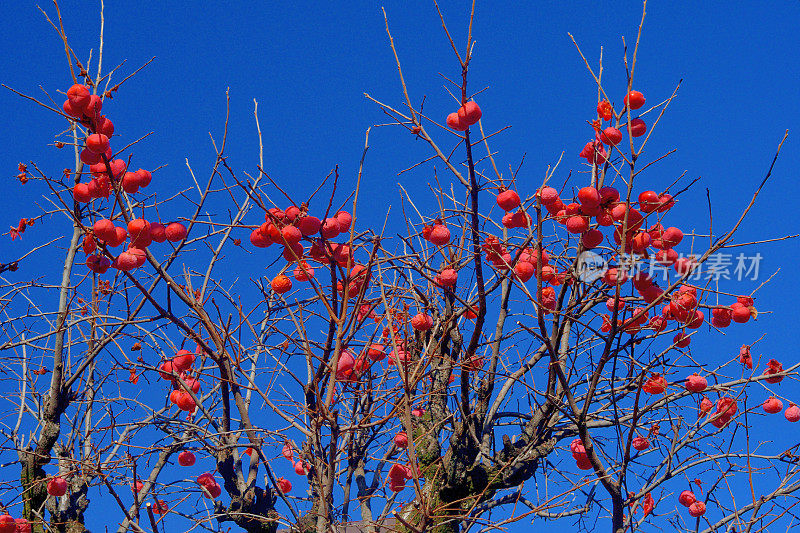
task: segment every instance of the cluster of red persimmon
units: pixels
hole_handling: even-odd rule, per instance
[[[187,237],[187,229],[181,222],[173,222],[165,226],[157,222],[149,222],[141,217],[130,221],[126,227],[116,226],[111,220],[105,219],[97,220],[93,225],[91,233],[84,236],[82,247],[87,256],[86,263],[90,270],[100,274],[104,273],[110,268],[115,268],[125,272],[143,265],[146,259],[145,249],[153,242],[163,243],[164,241],[179,242]],[[116,256],[113,261],[101,253],[97,253],[98,242],[104,243],[106,249],[122,245],[129,237],[130,241],[128,248]]]
[[[161,378],[170,381],[173,389],[169,397],[170,401],[181,410],[193,413],[196,407],[196,403],[192,395],[187,391],[192,391],[196,396],[199,392],[201,384],[199,380],[190,376],[190,369],[198,354],[203,353],[199,345],[194,352],[183,349],[179,350],[173,358],[162,363],[159,368],[159,374]]]
[[[676,227],[664,227],[659,220],[674,206],[675,201],[671,195],[650,190],[642,192],[638,197],[638,206],[620,201],[620,193],[615,187],[584,187],[579,190],[574,201],[566,205],[555,188],[543,185],[535,195],[556,222],[565,226],[568,232],[581,236],[581,246],[586,250],[598,247],[605,238],[600,228],[614,226],[613,239],[617,246],[621,245],[624,237],[625,243],[620,252],[633,264],[632,257],[639,256],[644,257],[652,251],[656,262],[663,267],[672,266],[680,276],[690,272],[697,266],[690,257],[679,257],[675,248],[683,239],[683,231]],[[659,315],[649,317],[642,308],[631,306],[626,308],[626,301],[638,298],[609,298],[606,304],[609,311],[617,316],[617,328],[635,335],[645,326],[658,332],[665,330],[670,319],[676,321],[683,327],[697,329],[707,320],[699,305],[696,288],[685,284],[675,293]],[[549,264],[547,251],[528,248],[519,252],[515,262],[505,245],[497,237],[489,236],[482,245],[488,261],[495,269],[508,270],[513,266],[515,278],[526,283],[536,272],[540,253],[542,263],[541,272],[542,282],[554,285],[573,282]],[[611,267],[604,273],[603,282],[611,289],[630,280],[638,295],[649,305],[665,292],[647,272],[628,273],[625,268]],[[729,306],[713,306],[711,325],[720,328],[728,327],[731,322],[745,323],[755,311],[752,297],[741,296]],[[497,197],[497,203],[506,213],[503,219],[505,227],[529,227],[531,218],[524,212],[519,194],[513,190],[503,188]],[[551,287],[544,287],[540,298],[544,311],[551,311],[555,303],[555,290]],[[672,341],[679,347],[686,347],[692,339],[687,333],[679,332]],[[603,315],[602,332],[611,331],[611,316]],[[647,218],[656,216],[660,219],[646,228]],[[627,313],[630,318],[623,320],[619,317]],[[521,223],[511,223],[518,218]]]
[[[198,476],[196,481],[202,490],[204,497],[211,499],[219,497],[222,490],[212,473],[207,472]],[[196,459],[193,453],[187,450],[179,452],[178,461],[181,466],[191,466],[195,464]],[[167,512],[168,506],[164,500],[160,499],[156,499],[152,507],[155,514],[163,514]],[[135,493],[139,493],[144,487],[144,483],[138,479],[135,485],[131,484],[131,490]]]
[[[407,481],[413,478],[413,469],[408,465],[394,463],[390,468],[388,476],[390,490],[394,492],[398,492],[404,489]],[[408,437],[405,432],[401,431],[396,433],[393,439],[394,446],[398,450],[405,450],[408,445]]]
[[[32,533],[32,525],[24,518],[13,518],[10,514],[0,515],[0,533]],[[66,485],[66,481],[62,479],[61,480]],[[66,492],[66,486],[64,488],[64,492]]]
[[[293,466],[294,472],[299,476],[305,476],[308,472],[308,464],[301,460],[294,461],[294,447],[290,441],[286,440],[281,452],[282,456],[290,462]],[[282,493],[286,494],[290,492],[292,488],[292,484],[290,480],[281,477],[276,480],[279,489]]]
[[[615,116],[613,107],[608,100],[602,100],[597,107],[597,113],[601,120],[591,122],[595,132],[594,140],[588,142],[580,152],[579,156],[586,159],[589,164],[604,164],[608,159],[608,154],[604,145],[615,146],[623,140],[623,133],[618,128],[611,126],[602,129],[602,121],[611,121]],[[645,97],[641,92],[633,90],[624,97],[624,107],[619,117],[627,110],[637,110],[645,105]],[[631,119],[629,124],[625,123],[621,125],[627,131],[629,125],[631,137],[639,137],[644,135],[647,130],[646,123],[641,118],[637,117]]]
[[[133,172],[128,171],[126,162],[122,159],[115,159],[109,142],[114,133],[114,123],[101,113],[103,102],[100,97],[91,93],[88,85],[76,84],[67,89],[67,98],[62,107],[65,114],[75,119],[90,132],[84,140],[85,147],[80,154],[81,163],[89,166],[92,177],[91,181],[76,183],[72,191],[75,202],[86,203],[96,199],[108,199],[113,190],[122,189],[127,193],[132,194],[149,185],[152,179],[151,173],[143,168]],[[187,231],[184,225],[178,222],[173,222],[165,226],[159,223],[138,219],[130,221],[126,228],[117,226],[110,220],[103,218],[93,224],[92,231],[84,236],[83,249],[87,256],[86,263],[91,271],[102,274],[111,268],[127,271],[142,265],[146,259],[145,248],[154,241],[160,243],[165,241],[178,242],[186,237]],[[128,248],[111,260],[102,253],[96,253],[99,240],[107,248],[121,246],[129,236],[131,240]]]
[[[482,115],[481,109],[475,101],[470,100],[462,105],[457,112],[450,113],[447,117],[446,120],[447,125],[454,130],[459,131],[465,131],[480,120]]]
[[[349,298],[356,296],[370,277],[365,266],[354,262],[349,244],[343,243],[328,242],[351,229],[352,217],[347,211],[338,211],[334,216],[322,219],[308,214],[308,206],[302,203],[301,207],[290,206],[283,210],[276,207],[268,209],[265,213],[265,222],[250,232],[250,243],[257,247],[265,248],[274,244],[283,245],[282,254],[287,263],[283,271],[271,280],[271,289],[278,294],[284,294],[292,289],[292,279],[283,273],[289,269],[289,265],[294,264],[293,276],[296,281],[307,282],[314,278],[314,269],[306,259],[303,240],[310,241],[307,258],[325,264],[334,263],[343,268],[351,267],[347,285]],[[339,280],[337,287],[340,293],[344,293],[344,284]]]

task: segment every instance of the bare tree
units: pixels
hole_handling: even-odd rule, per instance
[[[692,236],[691,251],[669,208],[694,191],[681,176],[664,191],[647,190],[647,171],[671,152],[649,158],[649,138],[679,90],[652,106],[634,84],[638,41],[623,57],[629,90],[621,103],[605,92],[601,72],[578,50],[597,89],[597,101],[586,104],[592,134],[573,177],[554,164],[531,191],[516,183],[521,164],[501,172],[492,144],[500,131],[484,131],[480,108],[468,86],[474,5],[463,50],[439,15],[462,74],[460,80],[445,79],[454,101],[452,114],[413,104],[387,19],[387,38],[397,66],[403,102],[396,107],[368,94],[392,125],[430,147],[430,157],[414,165],[436,172],[438,212],[426,213],[416,208],[421,192],[401,189],[402,219],[374,229],[359,225],[360,187],[371,129],[367,129],[358,175],[344,178],[335,166],[309,198],[299,198],[271,177],[265,165],[257,102],[253,108],[261,152],[245,171],[228,157],[228,109],[221,135],[212,138],[215,160],[204,176],[185,163],[192,185],[164,199],[146,190],[160,169],[144,170],[146,134],[124,146],[116,141],[112,119],[102,114],[103,101],[117,96],[123,106],[138,70],[104,69],[102,24],[97,58],[82,58],[71,47],[56,3],[54,17],[44,14],[63,41],[72,81],[62,107],[11,89],[44,112],[61,114],[68,126],[55,145],[72,150],[73,167],[55,174],[33,162],[19,166],[21,184],[45,190],[51,206],[11,230],[12,239],[43,219],[68,219],[72,231],[48,246],[64,246],[64,261],[42,280],[25,274],[40,247],[0,265],[3,316],[0,349],[5,377],[3,505],[20,531],[86,531],[86,517],[96,516],[118,532],[171,530],[218,531],[232,523],[248,532],[340,530],[434,532],[500,530],[519,520],[562,520],[582,530],[638,531],[648,521],[680,531],[756,531],[797,519],[798,459],[794,449],[777,451],[751,437],[751,413],[784,409],[774,384],[796,377],[799,362],[761,361],[752,350],[755,339],[721,364],[705,364],[690,352],[693,335],[707,335],[757,316],[752,293],[736,296],[700,273],[724,250],[749,244],[732,240],[769,178],[784,139],[736,224]],[[309,488],[304,495],[273,470],[286,463]],[[267,258],[269,277],[240,267],[247,256]],[[731,494],[746,483],[753,499],[739,502]],[[800,410],[790,403],[784,417],[797,422]]]

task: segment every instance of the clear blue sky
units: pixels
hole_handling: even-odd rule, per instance
[[[221,136],[227,86],[231,96],[229,160],[238,169],[253,170],[258,159],[252,100],[258,100],[265,147],[265,169],[280,182],[293,183],[299,197],[311,191],[336,163],[346,178],[354,177],[368,125],[384,122],[384,116],[362,93],[399,106],[403,98],[378,2],[107,2],[104,70],[126,59],[125,75],[155,55],[156,60],[120,90],[103,108],[114,120],[120,140],[130,141],[151,131],[155,132],[136,152],[143,167],[167,164],[151,187],[164,193],[190,183],[183,161],[188,156],[195,167],[204,169],[213,158],[208,132]],[[791,129],[773,177],[739,233],[739,242],[799,233],[797,208],[800,197],[796,167],[800,154],[800,50],[797,30],[800,2],[650,2],[634,84],[652,103],[667,98],[681,78],[681,91],[652,137],[649,160],[674,147],[678,151],[646,175],[655,190],[665,186],[686,170],[688,178],[703,178],[673,212],[692,221],[699,232],[708,228],[705,188],[710,190],[716,228],[729,227],[767,170],[784,129]],[[620,36],[633,45],[641,12],[640,2],[511,2],[497,0],[478,2],[474,33],[477,43],[471,73],[470,89],[489,88],[479,96],[485,129],[513,126],[493,141],[503,170],[527,155],[518,182],[529,194],[538,186],[546,168],[565,153],[560,179],[582,163],[577,154],[591,135],[586,125],[596,101],[596,88],[566,32],[571,32],[594,65],[604,45],[606,88],[620,100],[625,84]],[[780,267],[780,273],[757,294],[757,307],[769,313],[721,338],[697,342],[696,354],[721,362],[766,332],[755,353],[795,362],[800,353],[792,339],[796,338],[798,245],[796,240],[756,248],[763,256],[761,281]],[[72,164],[71,153],[45,145],[64,128],[64,121],[2,89],[0,101],[7,123],[0,131],[0,168],[5,176],[0,208],[4,228],[35,212],[29,207],[44,191],[15,181],[17,162],[35,160],[52,176]],[[454,108],[438,73],[454,78],[460,73],[431,1],[384,2],[411,96],[416,103],[426,95],[425,111],[442,119]],[[33,2],[22,0],[4,10],[9,17],[1,35],[0,82],[40,97],[39,85],[61,103],[55,91],[70,86],[62,45]],[[423,146],[395,128],[373,129],[362,192],[370,197],[371,209],[360,213],[361,225],[380,225],[390,204],[398,211],[397,182],[422,197],[432,176],[430,168],[398,177],[397,172],[428,155]],[[83,59],[97,43],[98,17],[93,2],[65,0],[61,6],[70,42]],[[454,34],[463,49],[469,1],[443,1],[443,11]],[[42,226],[35,226],[20,241],[0,240],[0,262],[12,259],[45,238]],[[781,393],[800,401],[800,387],[791,383]],[[63,260],[59,251],[41,253],[41,263]],[[748,293],[758,284],[751,282],[730,291]],[[51,221],[62,232],[64,219]]]

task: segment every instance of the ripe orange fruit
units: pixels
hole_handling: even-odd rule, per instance
[[[284,242],[289,245],[291,245],[299,243],[302,237],[302,233],[297,227],[293,226],[285,226],[281,231],[282,240],[278,242]]]
[[[271,245],[273,243],[257,228],[251,232],[249,237],[251,244],[257,247],[261,248],[265,248]]]
[[[631,120],[630,126],[631,128],[631,133],[633,137],[638,137],[643,136],[646,132],[647,128],[646,124],[641,118],[636,118]]]
[[[320,233],[324,239],[331,239],[336,237],[340,232],[339,224],[337,219],[333,217],[325,219],[322,223],[320,229]]]
[[[469,126],[473,125],[479,121],[482,116],[481,110],[477,103],[473,101],[469,101],[461,107],[457,113],[458,118],[462,124]]]
[[[186,227],[181,223],[177,222],[173,222],[166,226],[165,231],[165,235],[167,240],[171,242],[178,242],[186,238],[188,233]]]
[[[301,261],[295,269],[293,273],[296,280],[302,282],[307,281],[314,278],[314,269],[308,265],[307,261]]]
[[[180,452],[178,456],[178,461],[181,466],[191,466],[195,464],[196,458],[194,454],[191,451],[185,450]]]
[[[641,108],[645,103],[645,98],[641,92],[635,90],[631,90],[624,98],[624,102],[626,106],[627,105],[633,110]]]
[[[600,140],[604,143],[610,145],[615,145],[619,144],[622,140],[622,132],[618,129],[613,127],[609,127],[604,129],[600,135]]]
[[[427,331],[433,327],[433,318],[426,314],[420,313],[412,317],[411,324],[414,329],[418,331]]]
[[[505,212],[511,211],[516,208],[521,204],[520,198],[517,192],[513,190],[504,190],[498,194],[497,199],[497,203]]]
[[[95,236],[101,240],[106,242],[110,242],[116,240],[116,231],[112,221],[106,219],[100,219],[93,224],[93,231]]]
[[[440,246],[444,245],[448,243],[450,239],[450,231],[444,226],[440,224],[435,224],[430,234],[429,241],[435,245]]]
[[[317,233],[320,229],[321,222],[317,217],[311,216],[307,216],[300,218],[298,223],[298,227],[303,236],[311,236]]]
[[[339,229],[339,233],[344,233],[350,230],[352,222],[352,216],[348,212],[344,211],[339,211],[335,216]]]
[[[81,84],[73,84],[67,91],[68,100],[74,109],[84,109],[89,103],[91,99],[91,95],[88,87]]]
[[[108,137],[105,135],[96,133],[90,135],[86,137],[86,147],[93,152],[97,154],[101,154],[105,152],[110,146]]]
[[[447,125],[452,129],[458,131],[464,131],[469,127],[459,117],[458,112],[448,114],[446,121]]]
[[[47,484],[47,490],[48,494],[58,497],[62,496],[66,493],[68,486],[67,481],[63,478],[58,476],[49,480]]]
[[[91,120],[95,120],[98,116],[100,116],[103,104],[102,99],[97,95],[90,95],[90,99],[86,106],[84,110],[84,114],[90,118]]]
[[[89,202],[92,198],[91,191],[90,193],[89,185],[85,183],[79,183],[74,186],[73,191],[73,197],[76,202],[83,203]]]
[[[166,239],[166,228],[161,223],[155,222],[150,224],[150,235],[152,240],[159,243],[163,243]]]
[[[98,133],[103,134],[110,138],[112,137],[115,130],[113,122],[109,119],[103,115],[96,117],[94,130]]]
[[[287,292],[292,289],[292,284],[291,279],[284,275],[281,274],[272,279],[271,286],[272,290],[279,294],[283,294]]]
[[[129,194],[133,194],[138,192],[139,188],[139,181],[135,173],[130,172],[126,172],[122,179],[122,187],[125,192]]]

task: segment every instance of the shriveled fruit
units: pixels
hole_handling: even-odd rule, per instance
[[[0,515],[0,533],[15,533],[16,529],[16,524],[14,518],[7,514],[3,514],[5,515]]]
[[[693,504],[696,500],[695,494],[689,490],[683,490],[679,496],[679,501],[683,506],[688,507]]]
[[[773,384],[780,383],[785,377],[781,375],[775,375],[783,372],[784,371],[783,367],[781,363],[775,359],[771,359],[768,361],[767,368],[764,370],[763,375],[772,376],[765,379],[766,382]]]
[[[693,517],[699,517],[705,514],[706,510],[706,505],[702,502],[696,501],[689,506],[689,514]]]
[[[98,255],[89,255],[86,260],[86,264],[89,269],[99,274],[103,274],[109,269],[111,264],[109,259],[107,257]]]
[[[292,485],[290,481],[282,477],[281,477],[276,480],[278,488],[282,493],[286,494],[290,492],[292,488]]]
[[[15,518],[15,533],[32,533],[32,528],[31,524],[27,519],[23,518]]]

